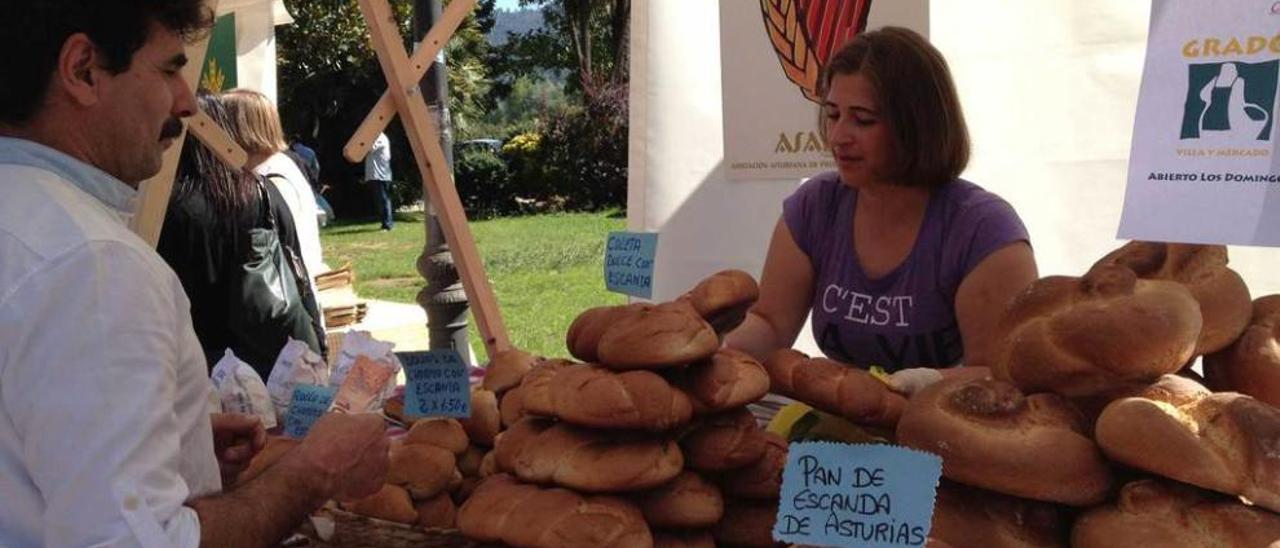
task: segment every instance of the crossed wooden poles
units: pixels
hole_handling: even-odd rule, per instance
[[[474,6],[476,0],[454,0],[447,6],[440,20],[425,36],[411,58],[403,48],[395,18],[386,0],[359,0],[360,8],[369,28],[374,49],[388,83],[388,89],[366,117],[344,149],[344,155],[353,162],[364,158],[376,137],[396,115],[400,116],[422,177],[424,190],[436,212],[468,298],[473,315],[489,356],[512,347],[491,286],[487,278],[439,139],[439,131],[432,119],[417,85],[428,67]],[[175,146],[166,151],[164,165],[157,176],[143,183],[139,206],[131,225],[135,232],[153,246],[157,243],[171,193],[181,147]],[[189,119],[189,130],[228,164],[238,169],[244,166],[247,155],[214,122],[201,112]],[[183,70],[184,77],[193,87],[198,80],[207,45],[207,38],[187,49],[192,60]],[[210,8],[216,10],[218,0],[210,0]]]

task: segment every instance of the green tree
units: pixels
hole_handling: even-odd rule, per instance
[[[507,87],[518,77],[547,71],[566,72],[576,76],[567,80],[571,90],[590,96],[600,86],[626,84],[628,77],[631,0],[521,0],[521,6],[541,5],[545,23],[542,28],[515,36],[492,55],[494,74],[504,76]]]

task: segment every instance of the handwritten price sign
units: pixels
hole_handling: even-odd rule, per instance
[[[773,533],[775,539],[791,543],[816,545],[881,547],[892,546],[924,546],[929,532],[942,462],[938,456],[896,446],[863,444],[855,445],[826,442],[799,442],[790,444],[777,517]]]
[[[316,420],[328,411],[333,401],[337,389],[333,387],[304,384],[297,384],[294,389],[289,409],[285,421],[285,435],[297,439],[304,438]]]
[[[396,353],[406,371],[405,402],[405,414],[412,417],[434,417],[439,416],[461,418],[470,416],[470,390],[467,366],[458,353],[452,350],[432,350],[434,351]]]
[[[610,291],[648,299],[652,297],[653,275],[658,234],[652,233],[610,232],[606,247],[605,274],[606,288]]]

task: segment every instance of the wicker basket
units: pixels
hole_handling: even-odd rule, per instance
[[[316,512],[304,525],[297,536],[285,545],[292,546],[304,546],[320,548],[371,548],[380,547],[395,548],[404,547],[427,548],[476,548],[480,545],[466,538],[456,529],[424,529],[354,514],[329,505]],[[332,524],[331,533],[320,530],[329,529],[328,524]]]

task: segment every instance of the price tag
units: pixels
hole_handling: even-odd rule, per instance
[[[467,365],[455,350],[434,350],[433,351],[396,353],[406,372],[405,401],[404,413],[411,417],[429,417],[440,416],[462,418],[470,416],[470,389]]]
[[[309,384],[298,384],[294,388],[288,413],[285,420],[285,435],[290,437],[299,439],[305,437],[316,420],[328,411],[334,399],[336,391],[335,387],[313,385]]]
[[[605,273],[606,288],[610,291],[647,299],[652,297],[653,276],[658,234],[652,233],[610,232],[607,243],[604,275]]]
[[[809,545],[882,547],[893,546],[924,546],[930,530],[937,486],[941,475],[942,459],[934,455],[893,445],[846,444],[827,442],[799,442],[790,444],[777,517],[773,532],[774,540]]]

